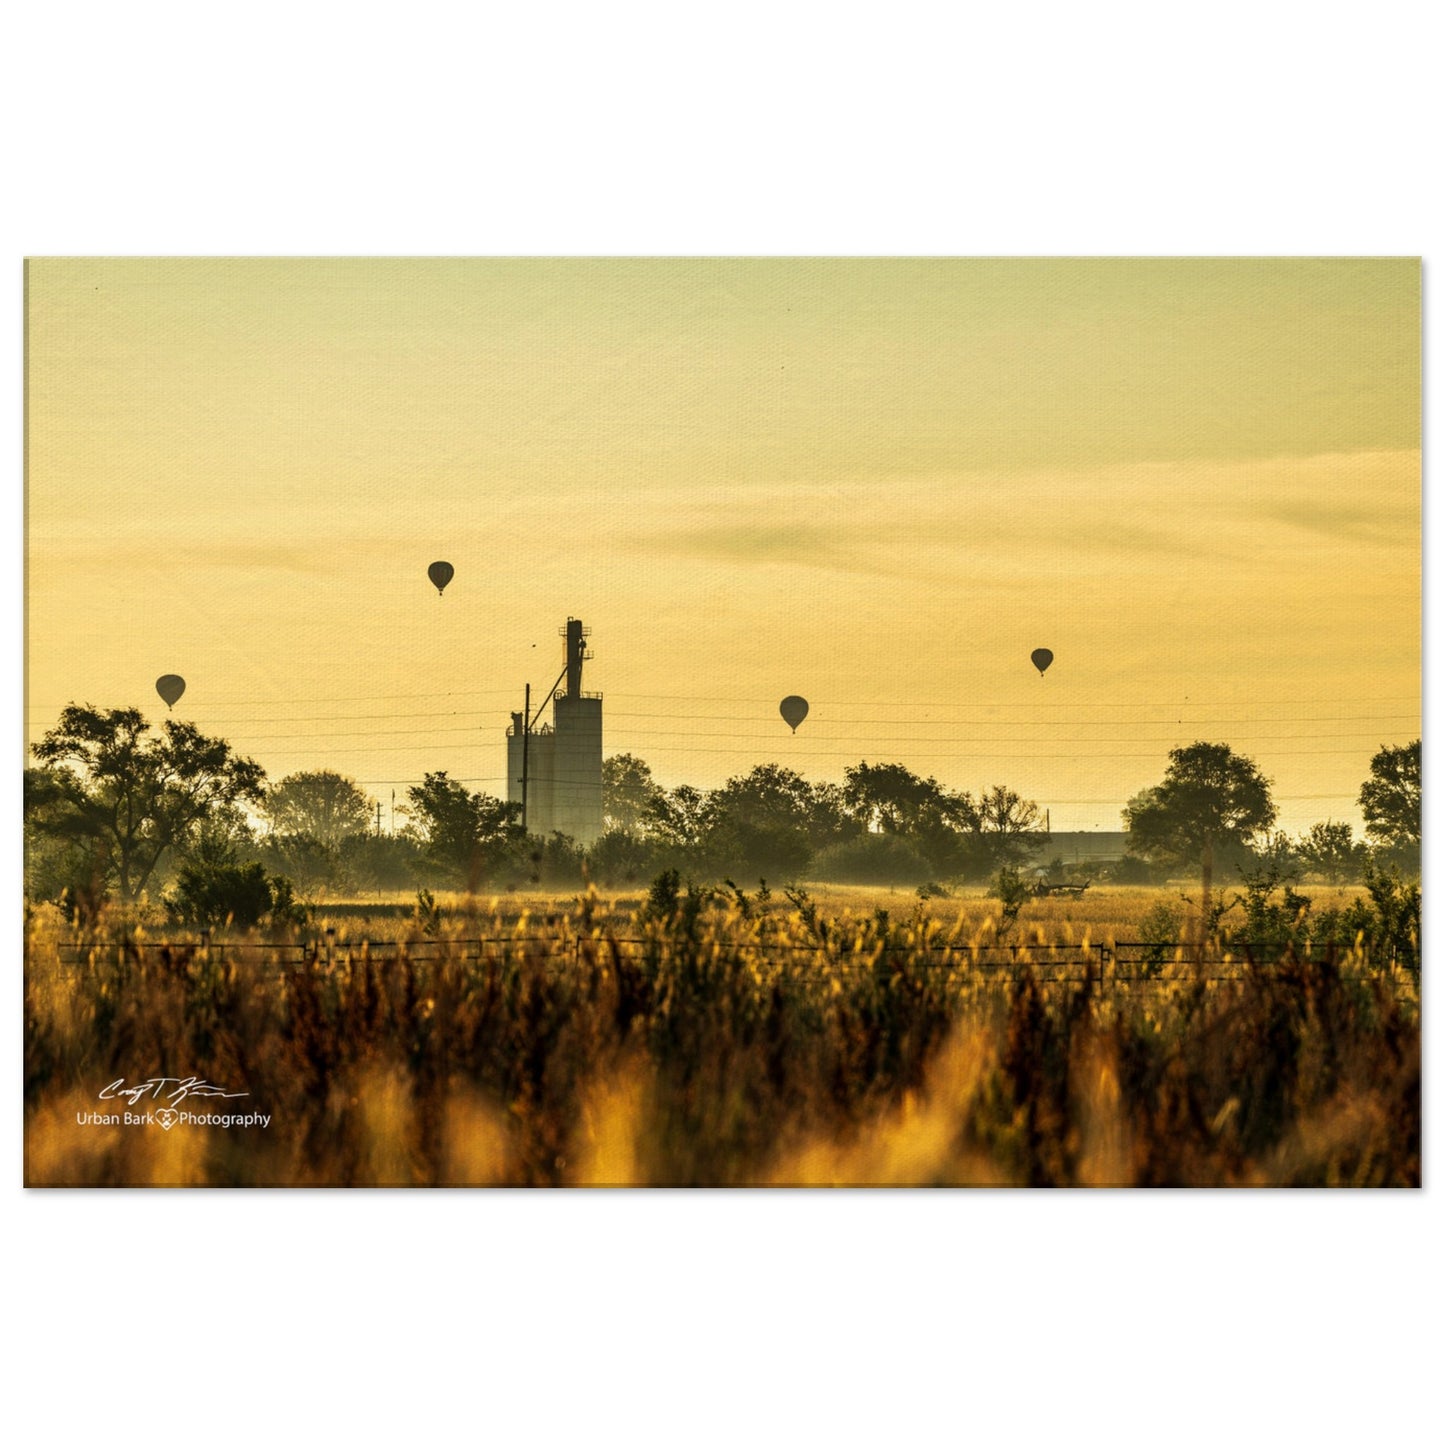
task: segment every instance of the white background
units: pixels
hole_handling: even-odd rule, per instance
[[[27,254],[849,253],[1006,254],[1433,254],[1440,243],[1438,61],[1421,6],[1075,4],[826,6],[256,4],[221,10],[189,4],[28,6],[10,12],[3,37],[9,429],[5,588],[16,702],[7,712],[6,861],[18,945],[21,620],[21,260]],[[1386,1194],[664,1193],[22,1192],[19,947],[13,948],[4,1049],[17,1101],[5,1115],[5,1309],[15,1318],[6,1413],[29,1434],[61,1440],[542,1438],[893,1440],[941,1432],[970,1439],[1353,1440],[1423,1432],[1440,1353],[1440,1191]],[[1426,1183],[1437,1155],[1438,1088],[1427,1090]]]

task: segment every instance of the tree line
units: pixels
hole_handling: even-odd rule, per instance
[[[606,759],[602,776],[603,833],[588,848],[563,835],[529,836],[521,827],[518,807],[435,771],[407,791],[403,829],[384,834],[374,825],[374,803],[356,782],[332,770],[295,773],[270,784],[260,765],[186,723],[169,719],[154,733],[139,710],[70,705],[34,749],[25,777],[26,892],[31,899],[59,902],[71,913],[93,911],[106,899],[162,899],[175,918],[189,922],[286,920],[323,894],[439,886],[483,892],[530,886],[631,885],[671,870],[696,879],[761,878],[935,886],[990,878],[1029,861],[1049,865],[1044,815],[1037,804],[1002,784],[974,794],[952,790],[899,764],[861,762],[844,770],[841,782],[812,783],[788,768],[765,763],[710,790],[659,786],[645,761],[627,753]],[[1112,870],[1121,881],[1147,881],[1183,867],[1200,868],[1207,896],[1214,869],[1262,861],[1334,883],[1357,880],[1373,860],[1418,872],[1420,833],[1420,743],[1378,750],[1360,793],[1368,840],[1356,840],[1348,823],[1321,822],[1294,840],[1272,830],[1277,814],[1259,767],[1223,744],[1199,743],[1172,751],[1163,779],[1124,808],[1131,856]]]

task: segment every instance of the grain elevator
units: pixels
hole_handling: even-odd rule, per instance
[[[602,833],[602,695],[582,691],[583,664],[593,656],[587,649],[588,630],[579,619],[569,618],[559,633],[564,641],[564,667],[551,693],[552,723],[539,726],[525,712],[514,712],[507,736],[508,800],[523,805],[528,834],[545,836],[558,831],[587,846]]]

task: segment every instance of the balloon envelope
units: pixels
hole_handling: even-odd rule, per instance
[[[1051,650],[1044,648],[1034,649],[1031,655],[1031,660],[1042,676],[1052,662],[1054,656]]]
[[[428,567],[428,577],[437,588],[440,596],[454,575],[453,565],[445,561],[435,561]]]
[[[800,696],[790,695],[782,700],[780,707],[780,714],[794,732],[808,714],[809,706],[806,700]]]
[[[161,698],[166,702],[168,708],[173,707],[183,694],[186,686],[184,679],[178,675],[168,674],[158,678],[156,682],[156,689]]]

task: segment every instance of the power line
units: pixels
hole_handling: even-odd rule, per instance
[[[456,690],[433,693],[378,694],[372,693],[335,697],[287,698],[283,701],[255,701],[243,698],[227,698],[223,696],[215,700],[219,704],[230,706],[251,706],[278,707],[324,703],[393,701],[406,701],[442,697],[512,696],[516,688],[478,690]],[[52,703],[29,703],[30,708],[59,708],[70,704]]]
[[[813,707],[852,707],[861,706],[895,708],[953,708],[1004,707],[1034,710],[1040,708],[1105,707],[1111,706],[1176,708],[1189,704],[1188,695],[1181,699],[1161,699],[1137,702],[1120,699],[1096,702],[1078,701],[1034,702],[981,702],[976,699],[968,701],[871,701],[865,704],[823,699],[808,699]],[[609,692],[605,695],[616,698],[679,701],[746,703],[750,702],[777,707],[777,698],[712,697]],[[1285,707],[1338,704],[1342,698],[1338,694],[1321,698],[1290,698],[1268,705]],[[1419,694],[1401,696],[1375,697],[1373,701],[1381,703],[1420,703]],[[1227,700],[1217,705],[1235,705],[1234,700]]]
[[[329,733],[231,733],[229,741],[323,741],[329,738],[409,736],[436,736],[458,734],[475,734],[483,729],[470,726],[457,728],[358,730]],[[630,737],[695,739],[734,738],[743,741],[766,741],[778,738],[778,730],[753,733],[740,733],[734,730],[719,732],[697,732],[627,728],[623,730]],[[956,734],[944,737],[910,736],[855,739],[864,744],[874,741],[895,745],[931,744],[940,742],[995,743],[1049,743],[1050,738],[968,737]],[[1235,742],[1264,743],[1323,740],[1336,741],[1378,738],[1380,729],[1364,733],[1320,733],[1257,735],[1232,735]],[[1168,742],[1170,738],[1142,739],[1135,735],[1130,737],[1061,739],[1067,745],[1106,744],[1146,741]],[[838,734],[810,734],[810,742],[854,742],[854,737]]]
[[[1413,722],[1418,715],[1414,713],[1370,714],[1278,718],[1169,718],[1128,720],[1133,727],[1218,727],[1238,725],[1266,725],[1293,726],[1300,723]],[[445,712],[406,714],[401,712],[272,718],[204,718],[205,726],[311,722],[400,721],[407,719],[443,718],[473,715],[458,709]],[[921,719],[913,720],[828,718],[829,724],[852,728],[901,728],[939,726],[962,728],[1000,724],[1001,719]],[[664,719],[680,723],[706,723],[724,721],[754,722],[763,721],[756,714],[711,716],[702,714],[692,716],[661,713],[632,713],[616,711],[607,713],[608,719]],[[1008,727],[1053,728],[1061,726],[1096,728],[1126,725],[1122,719],[1019,720],[1007,723]],[[505,726],[500,718],[491,718],[452,730],[463,731]],[[669,729],[677,735],[693,735],[688,729]],[[631,728],[627,731],[652,732],[656,729]],[[769,720],[770,730],[777,733],[777,724]],[[447,731],[439,727],[427,731]]]
[[[1412,713],[1362,714],[1302,717],[1294,715],[1276,720],[1256,716],[1240,718],[1190,718],[1188,725],[1222,726],[1231,724],[1278,721],[1282,726],[1302,722],[1340,722],[1412,720],[1419,714]],[[758,714],[730,715],[698,714],[692,717],[669,712],[659,713],[638,713],[608,710],[608,718],[669,718],[675,721],[754,721]],[[899,727],[934,725],[941,720],[928,719],[908,720],[839,718],[828,721],[846,725],[869,725]],[[1069,719],[1070,726],[1103,727],[1118,725],[1118,719]],[[959,726],[997,722],[994,718],[948,720],[948,725]],[[1174,726],[1167,718],[1138,720],[1137,725]],[[1057,726],[1052,720],[1033,722],[1022,720],[1011,726]],[[974,705],[986,710],[989,705]],[[1177,723],[1184,725],[1182,717]]]
[[[926,751],[919,755],[928,759],[1007,761],[1058,761],[1091,762],[1113,760],[1158,759],[1158,751],[1122,754],[1106,753],[1068,753],[1053,751],[1042,753],[995,753]],[[398,752],[436,751],[459,745],[419,743],[404,745],[384,745],[331,749],[317,757]],[[680,753],[692,756],[736,756],[756,753],[757,749],[750,746],[731,748],[691,748],[670,746],[649,746],[648,753]],[[800,758],[855,758],[858,749],[853,748],[846,751],[790,750],[786,758],[776,760],[784,762]],[[1324,750],[1289,750],[1288,757],[1360,756],[1361,748]],[[295,755],[292,748],[275,749],[287,755]],[[1019,740],[1038,743],[1041,739]],[[890,749],[899,747],[895,742]]]
[[[1294,716],[1276,719],[1259,716],[1218,718],[1190,717],[1127,720],[1133,726],[1202,726],[1213,727],[1254,723],[1286,725],[1322,722],[1328,723],[1414,721],[1419,713],[1408,713]],[[427,712],[344,713],[328,715],[282,715],[275,718],[251,717],[201,717],[205,726],[315,722],[394,721],[478,715],[472,708]],[[841,726],[893,728],[943,725],[961,727],[985,725],[1001,721],[995,718],[924,719],[850,718],[837,717],[828,720]],[[760,721],[758,714],[696,714],[608,711],[608,719],[627,718],[666,719],[676,722]],[[1123,725],[1123,719],[1089,719],[1071,718],[1063,721],[1020,719],[1009,726],[1042,728],[1066,725],[1078,727],[1106,727]],[[505,725],[500,717],[469,725],[478,729]]]
[[[824,699],[810,699],[811,706],[848,709],[858,707],[906,709],[1019,709],[1028,710],[1108,707],[1136,709],[1149,708],[1172,710],[1189,705],[1189,698],[1136,701],[1121,699],[1096,701],[982,702],[976,699],[969,701],[871,701],[864,703]],[[417,701],[437,698],[514,697],[516,688],[476,690],[457,690],[434,693],[377,694],[371,693],[338,697],[289,697],[284,700],[266,701],[221,697],[214,700],[214,705],[277,708],[315,704],[356,702]],[[777,708],[777,697],[712,696],[609,692],[605,695],[613,699],[668,702],[749,704]],[[1320,698],[1289,698],[1265,706],[1284,708],[1339,703],[1339,695]],[[1372,699],[1380,703],[1420,704],[1419,694]],[[57,710],[70,704],[27,702],[28,710]],[[1235,706],[1230,700],[1216,706]],[[213,704],[201,703],[201,709]]]

